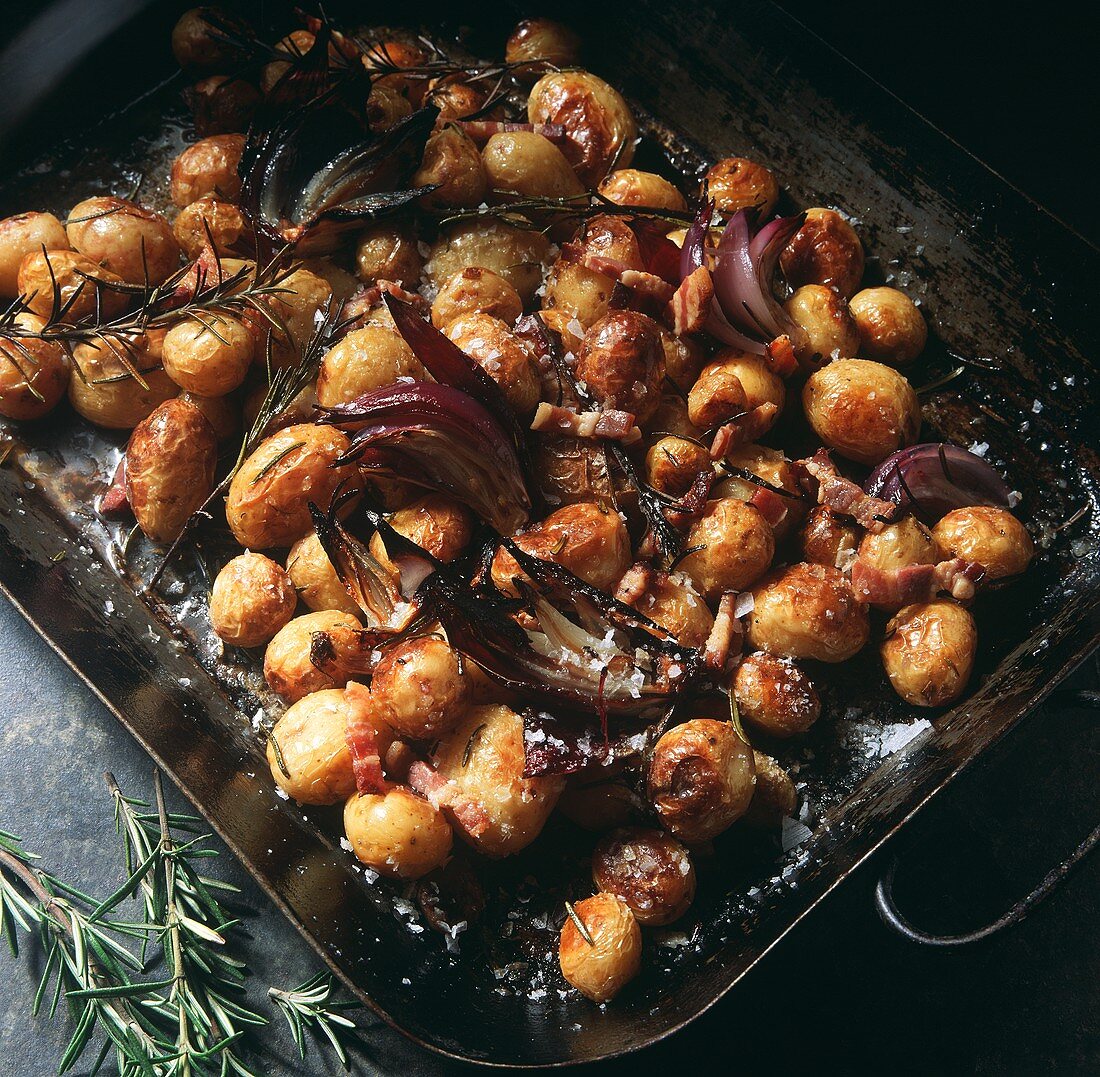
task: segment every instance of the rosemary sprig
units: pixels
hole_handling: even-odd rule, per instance
[[[347,1010],[358,1008],[358,1004],[350,1001],[332,1001],[332,995],[335,987],[331,973],[320,973],[296,988],[288,990],[271,987],[268,994],[284,1014],[301,1057],[305,1058],[305,1031],[310,1028],[326,1037],[345,1070],[349,1070],[349,1062],[343,1040],[356,1030],[355,1022],[344,1015]]]
[[[572,903],[568,899],[565,903],[565,908],[568,915],[574,924],[582,938],[589,946],[594,947],[595,943],[593,938],[587,926],[576,911]]]
[[[692,213],[655,207],[619,205],[596,191],[588,191],[581,194],[559,198],[533,197],[505,203],[460,211],[445,218],[441,223],[445,224],[484,217],[491,217],[525,230],[545,232],[558,221],[565,219],[583,220],[602,215],[656,219],[678,224],[690,224],[693,219]]]

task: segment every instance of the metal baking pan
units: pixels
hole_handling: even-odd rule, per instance
[[[739,152],[774,166],[794,204],[832,204],[854,216],[871,256],[867,279],[895,280],[923,303],[934,337],[913,381],[931,381],[966,358],[966,373],[925,398],[926,432],[988,453],[1022,495],[1020,510],[1040,542],[1041,555],[1025,581],[979,599],[980,656],[971,696],[950,712],[918,715],[891,695],[874,656],[822,676],[827,712],[808,738],[782,758],[797,771],[813,837],[784,854],[775,842],[729,834],[701,864],[699,899],[683,925],[647,937],[645,971],[613,1004],[602,1009],[560,989],[554,953],[564,898],[588,893],[584,864],[589,839],[561,823],[521,856],[489,868],[487,913],[451,947],[416,920],[409,893],[367,879],[339,844],[333,813],[301,810],[275,795],[250,718],[267,700],[253,663],[219,655],[204,630],[200,581],[180,571],[169,594],[154,603],[134,591],[143,553],[119,572],[118,533],[96,521],[87,499],[108,475],[121,440],[89,432],[65,415],[18,431],[0,476],[0,587],[188,795],[289,918],[363,1001],[413,1039],[448,1055],[498,1064],[546,1066],[593,1060],[635,1050],[680,1028],[730,990],[783,935],[979,754],[1024,717],[1100,639],[1100,464],[1094,383],[1100,340],[1089,294],[1100,273],[1100,253],[985,168],[778,9],[755,2],[690,9],[640,0],[626,25],[592,26],[590,9],[566,2],[555,9],[592,43],[588,63],[659,122],[642,154],[653,167]],[[162,198],[166,164],[180,144],[185,122],[166,44],[176,9],[155,6],[79,64],[12,137],[0,186],[0,213],[67,206],[112,182],[120,194],[144,168],[141,198]],[[506,4],[465,16],[470,51],[496,55],[517,12]],[[438,41],[459,28],[427,4],[415,13]],[[896,750],[919,717],[934,725]],[[105,110],[160,87],[103,121]]]

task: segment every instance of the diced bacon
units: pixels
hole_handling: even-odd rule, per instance
[[[724,673],[731,655],[738,656],[742,648],[743,632],[741,622],[735,615],[737,596],[736,592],[727,592],[721,597],[713,626],[704,647],[704,662],[707,667],[717,673]]]
[[[484,834],[490,827],[491,821],[484,807],[466,794],[456,782],[441,775],[426,762],[417,760],[408,770],[408,785],[439,810],[447,810],[462,829],[475,838]]]
[[[672,296],[666,308],[666,314],[675,334],[680,336],[693,334],[702,331],[710,313],[714,295],[713,283],[709,270],[705,267],[701,266],[683,280]]]
[[[457,121],[457,125],[475,142],[486,142],[493,134],[513,132],[528,132],[538,134],[552,141],[561,141],[569,138],[565,128],[558,124],[538,124],[484,120]]]
[[[620,276],[620,282],[636,294],[651,300],[663,306],[670,302],[676,289],[661,278],[649,272],[627,269]]]
[[[124,455],[120,460],[110,483],[100,499],[99,512],[104,515],[111,515],[120,513],[129,508],[129,499],[126,484],[126,460]]]
[[[985,571],[983,566],[957,558],[935,564],[915,564],[892,570],[881,570],[857,558],[851,566],[851,583],[856,596],[864,603],[889,608],[897,608],[914,603],[932,601],[939,593],[946,592],[959,601],[970,601],[975,595],[977,585],[984,579]]]
[[[633,606],[640,601],[652,584],[655,578],[655,570],[650,566],[643,563],[636,563],[622,576],[615,593],[615,598],[627,605]]]
[[[430,311],[430,304],[421,295],[404,290],[399,284],[385,280],[378,280],[372,285],[358,289],[344,301],[340,314],[342,323],[362,325],[369,314],[377,308],[382,301],[383,294],[387,293],[416,307],[419,313],[427,316]]]
[[[583,412],[579,413],[572,409],[551,404],[545,401],[540,403],[530,427],[534,431],[547,431],[581,437],[614,440],[630,445],[639,439],[641,434],[635,424],[634,417],[631,413],[613,410]]]
[[[788,514],[788,507],[784,498],[770,490],[763,487],[756,486],[749,501],[761,514],[772,528],[778,527]]]
[[[795,461],[792,466],[805,492],[820,504],[835,512],[853,517],[863,528],[873,533],[879,532],[895,518],[898,506],[894,503],[869,496],[855,483],[838,474],[826,450],[821,449],[811,458]]]
[[[784,334],[778,337],[767,345],[766,355],[770,362],[773,371],[782,378],[787,378],[797,370],[798,366],[796,355],[790,337]]]
[[[345,729],[345,739],[351,755],[357,790],[360,795],[384,792],[386,784],[382,766],[381,749],[369,690],[365,686],[351,681],[344,690],[344,696],[348,706],[348,713]]]
[[[581,263],[584,267],[594,272],[603,274],[621,282],[624,274],[631,272],[638,272],[619,259],[584,250]]]
[[[770,429],[774,422],[779,410],[775,403],[768,401],[731,420],[719,428],[712,442],[710,453],[711,458],[716,460],[724,458],[730,450],[745,444],[755,441]]]

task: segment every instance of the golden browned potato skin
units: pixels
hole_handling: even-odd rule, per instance
[[[780,255],[780,267],[789,284],[796,289],[807,284],[818,284],[831,287],[847,300],[857,291],[864,272],[864,251],[854,228],[838,212],[823,208],[812,208],[806,211],[805,222]]]
[[[885,287],[863,289],[851,298],[850,309],[859,337],[861,356],[894,365],[903,365],[917,358],[924,349],[927,341],[927,326],[918,308],[910,298],[896,289]]]
[[[688,394],[687,405],[689,419],[694,426],[703,431],[712,430],[736,416],[744,414],[748,409],[747,400],[744,388],[736,373],[721,361],[715,361],[704,367]]]
[[[226,67],[241,60],[240,51],[213,27],[205,18],[207,12],[217,12],[221,25],[228,24],[247,33],[249,28],[243,20],[216,7],[200,6],[185,11],[176,22],[171,35],[171,50],[180,67],[199,69]]]
[[[412,114],[413,108],[408,99],[395,87],[378,82],[372,86],[367,102],[366,114],[371,131],[380,132],[388,130]]]
[[[25,421],[41,418],[53,409],[65,395],[70,377],[70,367],[63,350],[59,345],[36,339],[28,338],[19,341],[19,348],[10,341],[0,339],[0,415],[10,419]],[[36,319],[32,324],[33,315],[17,315],[17,321],[41,327],[42,319]]]
[[[203,326],[187,319],[169,329],[164,339],[162,356],[165,372],[182,389],[210,397],[221,397],[238,388],[244,381],[251,366],[256,342],[252,333],[240,320],[221,314],[211,314]]]
[[[803,561],[839,568],[845,567],[857,553],[861,530],[824,506],[815,506],[808,514],[798,536],[798,548]]]
[[[454,125],[448,125],[432,133],[427,142],[421,164],[410,181],[414,187],[435,185],[435,190],[421,197],[420,203],[425,210],[436,213],[444,213],[455,208],[476,206],[487,198],[490,187],[481,155],[475,143],[462,129]]]
[[[779,197],[779,185],[773,173],[763,165],[742,157],[730,157],[718,161],[708,170],[704,182],[704,188],[720,213],[729,216],[741,210],[753,208],[757,210],[758,220],[766,220],[773,213]]]
[[[899,449],[914,443],[920,431],[921,415],[919,399],[909,382],[895,370],[882,364],[858,359],[842,359],[831,363],[811,376],[803,387],[802,402],[809,424],[824,444],[847,458],[873,467]]]
[[[1034,556],[1034,544],[1026,528],[1008,511],[992,507],[975,506],[953,510],[937,522],[932,533],[941,548],[949,555],[978,563],[985,567],[987,579],[997,579],[1017,575],[1025,571]]]
[[[665,360],[666,375],[677,387],[680,391],[686,393],[697,379],[705,360],[702,347],[690,337],[679,337],[662,326],[660,330]]]
[[[611,173],[599,185],[599,193],[616,204],[679,211],[686,211],[687,203],[680,191],[668,180],[654,173],[624,167]]]
[[[287,573],[298,596],[311,611],[333,610],[356,615],[360,612],[357,605],[344,588],[335,569],[324,550],[315,532],[310,532],[292,546],[287,559]]]
[[[677,497],[686,494],[699,474],[711,469],[711,462],[708,449],[696,442],[677,435],[670,435],[658,439],[646,453],[646,473],[649,484],[659,491]]]
[[[548,504],[561,506],[593,502],[605,505],[612,504],[611,485],[605,454],[588,439],[543,432],[534,434],[532,448],[532,468],[540,492]]]
[[[580,932],[571,917],[567,917],[561,930],[559,945],[559,963],[564,979],[591,1000],[600,1004],[612,1000],[640,970],[642,947],[641,932],[634,914],[626,903],[612,894],[600,893],[576,903],[573,911],[584,925],[591,943]]]
[[[354,615],[332,610],[315,612],[294,618],[273,637],[266,649],[264,663],[264,676],[269,687],[285,701],[291,703],[319,690],[341,686],[347,682],[351,674],[334,676],[319,670],[310,660],[313,633],[328,633],[339,630],[355,631],[363,627]]]
[[[583,337],[584,331],[608,314],[610,297],[614,287],[614,280],[605,274],[589,269],[578,263],[558,261],[549,274],[542,302],[543,313],[553,312],[569,323],[574,321],[580,324],[569,335],[570,339],[575,336]],[[562,334],[566,350],[576,351],[577,347],[566,340],[566,325],[555,325],[547,318],[547,324]]]
[[[535,365],[525,346],[505,322],[488,314],[478,312],[463,315],[453,320],[447,325],[445,332],[449,339],[468,355],[497,383],[509,404],[519,416],[527,416],[534,411],[539,399],[540,386]]]
[[[402,228],[383,222],[367,229],[359,237],[356,248],[356,272],[361,281],[372,284],[379,280],[394,282],[407,289],[415,289],[418,285],[423,264],[416,236],[410,229]]]
[[[366,392],[392,384],[400,378],[426,380],[427,376],[423,366],[398,332],[381,325],[369,324],[350,332],[326,353],[320,367],[317,385],[318,402],[325,408],[349,402]]]
[[[304,29],[293,30],[274,45],[274,51],[290,56],[304,56],[314,46],[316,39],[314,34]],[[270,95],[290,69],[291,65],[289,60],[273,60],[265,65],[260,74],[259,84],[263,95]]]
[[[724,348],[716,355],[712,365],[720,363],[727,373],[737,377],[744,391],[746,407],[755,408],[766,403],[773,403],[781,413],[786,400],[786,387],[783,379],[776,375],[764,357],[732,348]]]
[[[245,131],[262,99],[257,87],[243,78],[226,75],[212,75],[194,84],[184,91],[184,96],[192,111],[196,131],[201,137]]]
[[[506,62],[512,64],[536,64],[540,61],[559,67],[575,66],[580,50],[580,39],[576,33],[564,25],[545,18],[524,19],[515,27],[506,44],[505,53]],[[538,76],[525,76],[521,69],[520,76],[530,82]]]
[[[371,693],[377,715],[400,736],[418,740],[428,740],[449,731],[461,720],[470,695],[458,653],[445,641],[432,636],[405,641],[386,648],[375,668],[371,684]]]
[[[286,331],[274,333],[272,363],[277,368],[287,365],[298,357],[314,332],[316,311],[325,308],[333,292],[333,287],[326,278],[306,268],[299,268],[280,281],[281,292],[268,298],[267,303]],[[265,352],[260,348],[257,360],[266,364]]]
[[[291,705],[274,726],[267,745],[266,755],[273,779],[282,790],[300,804],[327,805],[339,803],[356,791],[352,757],[346,741],[346,727],[351,714],[349,702],[343,689],[325,689],[307,696]]]
[[[245,136],[241,134],[223,134],[202,139],[188,147],[177,157],[171,169],[170,194],[173,203],[182,208],[207,195],[215,195],[230,202],[237,202],[242,188],[238,169],[245,142]]]
[[[440,493],[431,493],[420,497],[397,511],[390,518],[390,525],[400,534],[425,550],[440,561],[448,563],[456,559],[470,542],[473,530],[473,518],[470,510],[460,503]],[[384,566],[393,567],[380,535],[375,532],[370,541],[370,551]]]
[[[562,150],[585,187],[595,187],[603,180],[612,166],[627,167],[633,158],[637,128],[629,108],[618,91],[596,76],[584,71],[574,70],[547,73],[533,86],[528,102],[528,120],[535,124],[561,124],[569,137]]]
[[[246,552],[230,560],[218,573],[211,592],[210,605],[211,626],[218,637],[228,644],[246,648],[257,647],[270,641],[293,617],[297,602],[297,596],[290,578],[281,566],[261,554]]]
[[[80,415],[96,425],[112,429],[132,429],[163,402],[175,396],[179,390],[160,366],[164,331],[149,333],[135,341],[135,352],[131,359],[148,387],[144,388],[126,372],[116,355],[104,345],[80,345],[74,349],[74,362],[83,372],[83,378],[75,373],[69,380],[68,393],[71,404]]]
[[[113,318],[127,308],[129,297],[109,285],[124,284],[122,278],[78,252],[67,250],[37,251],[29,252],[23,259],[18,270],[17,286],[19,294],[26,297],[26,306],[32,312],[48,320],[54,308],[55,282],[59,297],[60,305],[65,308],[65,319],[70,322],[95,318],[99,316],[103,319]]]
[[[930,530],[913,516],[906,516],[896,523],[887,525],[878,533],[865,533],[859,547],[859,558],[871,566],[884,571],[894,570],[917,564],[934,564],[942,559],[942,549]]]
[[[213,241],[215,249],[220,255],[235,250],[245,232],[246,224],[239,208],[232,203],[212,195],[205,195],[179,211],[173,226],[174,237],[187,258],[196,259],[205,247],[209,236]]]
[[[798,805],[798,795],[790,775],[774,758],[754,749],[753,754],[757,781],[752,801],[744,819],[745,823],[756,828],[772,829],[780,827],[783,819],[793,817]]]
[[[517,292],[525,305],[530,302],[542,279],[542,267],[548,256],[549,242],[541,233],[521,230],[500,221],[486,219],[464,221],[448,227],[432,247],[425,271],[431,283],[437,288],[441,287],[458,271],[473,266],[491,270],[505,279]]]
[[[592,872],[595,885],[601,891],[613,894],[627,905],[642,926],[662,926],[673,922],[685,913],[693,900],[695,889],[695,872],[687,849],[671,835],[656,829],[636,827],[614,831],[600,840],[593,851]]]
[[[693,523],[685,543],[685,549],[700,548],[687,555],[680,563],[679,569],[691,578],[708,602],[716,603],[726,591],[743,591],[756,581],[770,566],[775,550],[774,533],[756,507],[734,498],[721,498],[709,502],[703,516]]]
[[[180,266],[180,247],[167,220],[159,214],[125,199],[112,196],[97,196],[85,200],[72,207],[66,225],[66,233],[71,246],[92,261],[116,274],[128,283],[157,285],[165,281]]]
[[[499,705],[471,706],[457,727],[443,736],[434,750],[433,757],[438,773],[456,782],[464,794],[482,806],[489,819],[488,830],[476,837],[460,832],[478,851],[492,858],[504,857],[519,851],[536,839],[556,803],[565,781],[557,776],[522,777],[525,760],[522,717],[507,707]]]
[[[34,252],[64,250],[70,246],[64,226],[57,217],[49,213],[28,212],[0,220],[0,296],[10,299],[20,293],[18,278],[20,265],[26,256]]]
[[[523,312],[523,303],[516,289],[496,272],[477,266],[469,266],[450,277],[433,300],[431,311],[432,322],[437,328],[444,329],[454,320],[467,314],[482,313],[498,319],[511,327]]]
[[[184,391],[178,395],[183,399],[191,403],[203,413],[214,429],[218,442],[222,443],[237,434],[241,428],[241,411],[239,402],[234,396],[212,397],[190,392]]]
[[[613,310],[592,325],[585,334],[578,358],[576,373],[579,380],[587,386],[588,391],[607,407],[631,412],[638,423],[644,423],[655,412],[660,400],[660,389],[664,376],[664,351],[656,323],[645,315],[627,310]]]
[[[842,662],[856,654],[867,642],[869,631],[868,608],[858,601],[846,577],[836,568],[814,564],[796,564],[771,574],[753,589],[755,607],[749,617],[746,633],[747,643],[758,649],[795,658],[808,658],[826,662]]]
[[[428,58],[423,49],[410,43],[396,40],[388,40],[377,44],[374,48],[362,54],[361,61],[368,70],[373,70],[379,66],[378,60],[384,60],[387,64],[400,68],[418,67],[426,63]],[[394,88],[409,99],[414,108],[419,107],[427,88],[424,81],[413,76],[398,73],[394,73],[375,80],[375,84]]]
[[[217,438],[212,426],[200,410],[189,402],[177,397],[161,404],[133,430],[126,449],[126,485],[130,504],[141,531],[156,543],[170,542],[177,538],[191,514],[203,503],[212,490],[217,459]]]
[[[443,865],[450,854],[453,842],[451,828],[439,810],[404,787],[394,785],[383,794],[366,794],[349,798],[344,809],[345,832],[357,858],[372,869],[389,878],[416,879]]]
[[[757,652],[746,657],[737,668],[733,688],[742,719],[761,732],[777,737],[786,738],[806,732],[820,717],[821,708],[820,701],[811,681],[805,672],[788,659],[763,652]]]
[[[617,592],[617,597],[669,632],[683,646],[699,648],[703,647],[713,627],[714,618],[702,597],[694,588],[686,575],[679,572],[669,575],[663,572],[642,570],[647,578],[645,589],[638,594],[631,578],[638,565],[623,577]]]
[[[808,344],[798,356],[800,364],[805,370],[813,371],[835,359],[854,357],[860,348],[860,336],[854,320],[843,298],[827,285],[807,284],[797,289],[786,301],[785,308],[792,319],[806,331]]]
[[[515,537],[516,544],[530,555],[562,565],[588,583],[603,590],[612,590],[630,565],[630,542],[625,523],[616,511],[602,508],[595,504],[582,502],[561,508]],[[523,574],[511,554],[501,548],[494,558],[491,571],[493,583],[506,594],[518,594],[512,581]]]
[[[880,652],[888,678],[899,695],[911,705],[931,707],[945,706],[961,696],[971,675],[977,644],[976,626],[969,612],[954,602],[943,600],[903,607],[888,623]]]
[[[244,463],[230,484],[226,510],[227,519],[237,541],[246,548],[261,549],[290,545],[309,531],[312,525],[308,506],[311,501],[326,509],[337,486],[347,479],[346,489],[356,489],[359,483],[355,469],[335,468],[331,465],[348,449],[348,438],[339,430],[314,424],[299,424],[287,428],[265,439]]]
[[[461,76],[451,75],[432,80],[429,86],[426,102],[439,110],[437,125],[464,119],[481,110],[487,101],[487,93],[480,88],[468,82],[462,81]],[[496,107],[485,118],[495,118]]]
[[[489,189],[494,192],[503,192],[523,198],[567,198],[583,194],[584,188],[569,162],[559,148],[543,135],[525,131],[494,133],[482,148],[482,161]]]
[[[648,794],[664,826],[689,846],[713,839],[747,811],[753,795],[755,774],[752,750],[730,723],[700,718],[673,727],[662,736],[655,746],[647,777]]]

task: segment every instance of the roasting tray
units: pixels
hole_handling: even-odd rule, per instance
[[[700,897],[684,923],[647,935],[645,971],[612,1005],[599,1008],[560,988],[554,951],[565,899],[590,893],[583,866],[591,838],[557,823],[524,855],[487,870],[489,906],[481,922],[448,942],[420,921],[408,890],[370,881],[340,844],[337,812],[297,808],[276,795],[262,756],[261,719],[275,712],[250,655],[221,654],[205,628],[200,569],[185,561],[162,601],[147,601],[132,586],[152,562],[140,543],[121,561],[122,533],[89,513],[89,498],[109,474],[124,440],[89,432],[65,414],[16,431],[0,479],[0,586],[34,626],[176,781],[293,923],[362,1000],[408,1036],[441,1053],[498,1064],[545,1066],[593,1060],[637,1049],[681,1027],[730,990],[783,935],[967,765],[1030,711],[1100,639],[1100,478],[1094,381],[1100,322],[1090,310],[1100,253],[939,133],[776,7],[748,2],[712,8],[641,1],[625,23],[594,25],[592,8],[558,3],[555,14],[584,30],[591,65],[656,121],[641,156],[652,167],[738,152],[771,164],[796,205],[833,204],[855,218],[870,255],[868,280],[895,281],[922,302],[934,339],[911,377],[921,385],[966,360],[966,373],[924,398],[928,432],[987,454],[1022,495],[1020,511],[1039,540],[1040,556],[1026,580],[980,598],[980,654],[971,697],[949,712],[914,713],[891,694],[874,658],[820,674],[827,711],[806,741],[779,753],[800,784],[810,838],[789,824],[785,842],[730,832],[700,864]],[[12,138],[0,182],[0,213],[67,207],[107,185],[120,194],[145,169],[140,198],[163,200],[166,166],[187,133],[166,40],[177,9],[156,4],[76,67]],[[505,3],[461,13],[470,50],[496,56],[517,12]],[[447,40],[461,28],[427,4],[416,12],[436,40]]]

